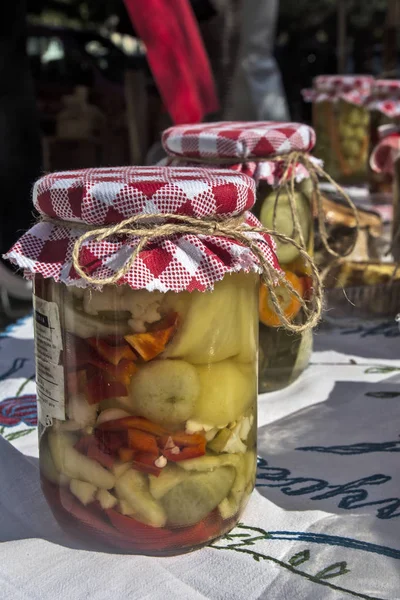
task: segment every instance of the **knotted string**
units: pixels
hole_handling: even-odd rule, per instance
[[[277,202],[280,190],[286,190],[289,199],[294,226],[294,234],[300,241],[301,245],[305,248],[304,238],[299,220],[295,197],[296,169],[298,164],[302,164],[309,173],[312,184],[317,211],[318,225],[322,243],[329,254],[337,258],[348,256],[354,251],[357,241],[359,226],[359,220],[357,208],[344,189],[307,153],[300,151],[293,151],[288,154],[270,157],[222,158],[212,157],[199,158],[176,156],[171,157],[174,161],[199,163],[209,165],[231,166],[246,162],[275,162],[283,164],[283,174],[280,179],[277,190]],[[349,206],[354,216],[356,224],[353,242],[345,252],[338,254],[329,244],[322,196],[319,186],[319,178],[324,179],[330,183]]]
[[[244,223],[245,215],[222,220],[215,217],[208,219],[199,219],[184,215],[168,214],[145,215],[140,213],[115,224],[96,227],[80,223],[65,221],[44,217],[43,220],[61,226],[85,230],[75,242],[72,255],[73,266],[78,274],[91,285],[96,286],[115,284],[127,274],[142,251],[151,243],[162,238],[170,238],[177,235],[197,235],[225,237],[249,248],[260,264],[263,281],[269,292],[272,303],[282,325],[291,332],[300,333],[316,326],[320,319],[323,303],[322,283],[316,265],[303,247],[287,236],[264,227],[254,227]],[[313,284],[313,294],[311,300],[305,301],[286,278],[272,267],[257,244],[254,233],[270,235],[285,243],[292,244],[310,267]],[[125,264],[110,276],[98,278],[90,275],[80,263],[80,256],[83,245],[89,241],[100,242],[115,237],[126,239],[131,238],[136,245]],[[299,325],[291,322],[285,314],[279,301],[276,288],[279,281],[302,305],[305,315],[305,322]]]

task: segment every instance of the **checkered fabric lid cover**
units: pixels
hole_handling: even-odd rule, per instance
[[[356,105],[363,105],[370,95],[374,80],[373,77],[356,75],[352,76],[346,75],[324,75],[314,78],[313,83],[313,88],[302,90],[302,94],[305,101],[312,102],[319,102],[328,101],[335,102],[341,99]]]
[[[395,162],[399,160],[400,156],[400,129],[398,125],[394,124],[388,124],[380,127],[378,132],[380,140],[371,153],[370,164],[372,170],[378,173],[387,173],[393,175]]]
[[[193,161],[200,162],[204,158],[204,166],[210,168],[221,166],[249,175],[257,181],[265,180],[271,185],[277,185],[283,173],[283,163],[268,160],[268,158],[286,155],[292,151],[308,152],[315,146],[315,131],[307,125],[296,123],[272,122],[221,122],[174,126],[164,131],[162,137],[162,141],[164,148],[170,157],[178,158],[180,160],[168,159],[161,163],[176,165],[183,164],[182,159],[187,159],[186,165]],[[300,181],[308,176],[308,172],[303,165],[297,165],[296,178]],[[237,159],[237,163],[229,162]],[[218,159],[222,160],[218,166]]]
[[[34,205],[41,215],[61,222],[43,221],[35,225],[19,239],[5,257],[25,270],[27,277],[36,274],[72,285],[87,287],[87,282],[79,277],[72,264],[73,243],[83,234],[82,228],[74,227],[74,223],[101,226],[117,223],[136,214],[156,215],[167,213],[202,218],[231,217],[245,213],[248,226],[261,226],[256,218],[247,212],[255,202],[255,185],[253,180],[245,175],[224,170],[209,170],[198,168],[137,167],[121,167],[61,172],[46,175],[35,184],[33,196]],[[125,283],[134,289],[169,291],[210,290],[225,274],[240,271],[260,272],[259,262],[250,249],[225,237],[177,234],[171,237],[155,239],[139,256],[128,273],[118,283]],[[132,236],[125,239],[116,236],[102,241],[87,240],[81,250],[80,263],[94,278],[111,277],[127,261],[139,239]],[[272,267],[281,271],[274,252],[274,241],[267,235],[249,233]],[[154,217],[154,227],[159,221],[160,217]],[[69,221],[69,227],[62,224],[62,220]]]
[[[400,117],[400,80],[375,80],[370,96],[367,100],[366,105],[369,110],[375,110],[380,112],[390,118],[396,119]]]

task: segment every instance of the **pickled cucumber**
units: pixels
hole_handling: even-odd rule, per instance
[[[163,469],[159,476],[149,475],[149,490],[154,499],[159,500],[174,487],[183,481],[188,476],[185,471],[174,465],[170,464]]]
[[[94,501],[97,489],[94,485],[80,480],[72,479],[70,482],[70,491],[79,499],[82,504],[87,505]]]
[[[115,479],[114,475],[95,461],[90,459],[79,452],[74,447],[76,437],[63,433],[50,432],[48,436],[49,447],[54,464],[57,470],[71,478],[90,483],[99,488],[110,489],[114,486]]]
[[[146,523],[154,527],[163,527],[166,522],[166,516],[162,507],[153,497],[149,491],[147,477],[143,474],[137,471],[130,469],[116,481],[115,487],[116,493],[119,499],[125,501],[132,510],[131,513],[136,515]]]
[[[181,468],[187,471],[212,471],[217,468],[221,467],[230,466],[237,468],[241,461],[241,457],[236,454],[223,454],[219,455],[208,455],[182,461],[178,463]]]
[[[260,212],[260,219],[263,226],[272,229],[276,229],[278,232],[290,237],[300,244],[300,239],[299,235],[294,233],[294,222],[289,197],[287,194],[281,193],[275,211],[276,193],[274,192],[265,199]],[[301,193],[295,193],[295,204],[297,211],[299,223],[306,246],[307,246],[310,234],[311,224],[311,220],[310,203],[307,197]],[[298,251],[293,245],[276,240],[277,248],[277,255],[279,262],[285,264],[294,260],[298,255]]]
[[[131,383],[130,394],[135,413],[152,421],[159,424],[173,426],[182,425],[194,414],[196,403],[200,394],[200,384],[198,372],[194,366],[182,360],[155,360],[141,367],[132,379]]]
[[[256,457],[255,452],[249,451],[240,456],[240,461],[236,467],[236,476],[228,497],[221,502],[218,507],[220,513],[223,519],[228,519],[232,517],[238,512],[247,496],[250,495],[251,491],[253,488],[256,469]]]
[[[342,148],[343,154],[347,157],[355,158],[359,156],[360,152],[360,143],[355,139],[347,139],[342,142]]]
[[[221,467],[211,472],[203,473],[195,473],[167,493],[162,499],[162,503],[167,515],[167,523],[171,526],[190,526],[200,521],[216,508],[229,493],[234,481],[236,474],[235,468],[229,467]]]
[[[58,472],[55,465],[48,446],[47,441],[43,440],[40,446],[40,468],[43,474],[47,479],[53,483],[60,485],[64,485],[68,484],[69,480],[67,476],[63,474]]]

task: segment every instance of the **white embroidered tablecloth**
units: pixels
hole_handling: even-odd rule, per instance
[[[298,381],[285,390],[259,397],[259,462],[257,487],[238,527],[208,548],[181,557],[157,558],[92,552],[73,542],[60,530],[42,496],[38,478],[32,320],[28,318],[7,330],[0,339],[0,541],[0,599],[5,600],[162,600],[166,598],[192,600],[345,600],[353,598],[400,600],[400,332],[395,321],[376,323],[348,323],[338,327],[325,326],[316,335],[312,364]]]

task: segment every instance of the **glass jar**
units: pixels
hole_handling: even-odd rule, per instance
[[[369,188],[371,193],[388,195],[392,193],[393,181],[393,176],[386,172],[376,172],[369,164],[369,169],[368,173],[369,177]],[[396,125],[396,121],[376,110],[372,110],[370,113],[370,155],[381,139],[379,133],[379,129],[384,126],[392,125]]]
[[[371,95],[366,104],[366,106],[370,112],[370,156],[382,138],[383,129],[390,131],[399,130],[400,122],[400,80],[387,80],[383,79],[375,81],[372,90]],[[392,192],[393,180],[393,174],[388,172],[379,172],[369,166],[369,186],[372,193],[391,195]]]
[[[367,166],[369,147],[369,113],[361,106],[357,106],[339,99],[337,103],[327,102],[318,102],[313,105],[313,125],[317,133],[316,155],[324,161],[324,168],[333,178],[341,182],[350,183],[363,182],[367,176]]]
[[[331,177],[342,183],[363,183],[367,177],[369,145],[369,114],[364,105],[364,101],[370,94],[373,78],[366,76],[319,76],[314,79],[312,90],[303,90],[304,99],[313,102],[313,126],[316,132],[317,138],[315,149],[316,156],[323,160],[325,169]]]
[[[282,389],[296,380],[307,367],[312,353],[313,343],[312,331],[308,330],[301,333],[291,333],[282,328],[274,309],[266,287],[262,284],[260,288],[259,309],[259,393],[268,392]],[[294,222],[288,195],[283,191],[277,191],[263,181],[259,183],[255,213],[265,227],[276,230],[301,243],[299,235],[295,233]],[[304,261],[295,246],[276,241],[277,245],[276,253],[280,264],[292,286],[306,301],[312,293],[312,282],[309,265]],[[313,190],[310,178],[296,185],[294,200],[300,227],[307,252],[312,256],[314,247],[314,235],[312,206]],[[286,316],[294,323],[300,325],[305,322],[304,310],[296,298],[283,286],[278,286],[277,293]]]
[[[391,253],[395,262],[399,265],[400,259],[400,156],[393,162],[393,210],[392,233]]]
[[[39,396],[45,399],[51,386],[51,404],[57,395],[65,397],[65,419],[60,405],[60,418],[49,418],[47,427],[40,425],[40,467],[43,490],[56,519],[65,530],[97,545],[135,553],[155,555],[171,555],[190,551],[202,546],[231,529],[237,522],[254,487],[256,464],[257,337],[258,276],[241,273],[227,276],[210,292],[150,292],[123,286],[105,286],[102,291],[74,287],[35,277],[36,346]],[[47,373],[44,344],[46,321],[57,318],[62,352],[57,372]],[[39,421],[47,422],[44,414]]]

